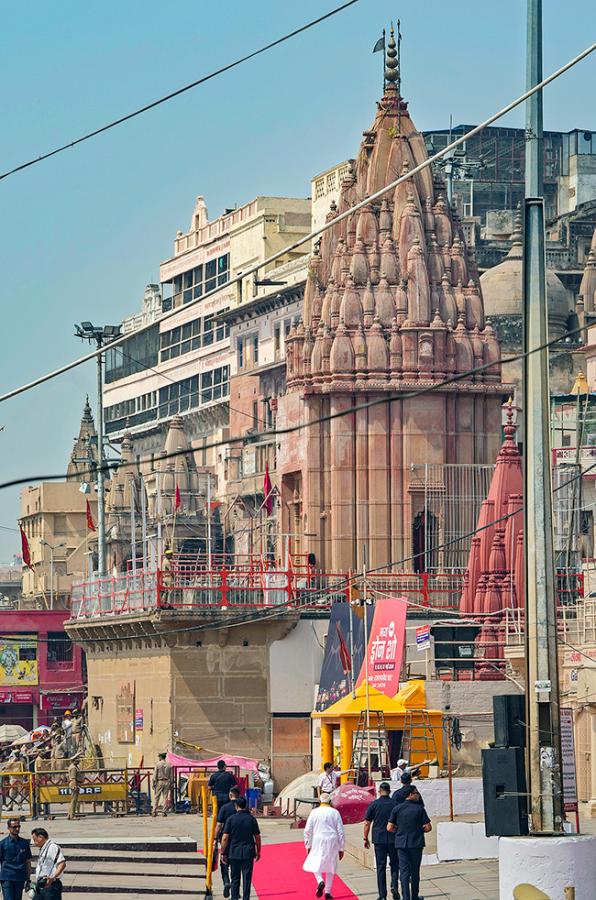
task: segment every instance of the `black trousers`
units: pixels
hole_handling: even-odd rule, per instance
[[[418,900],[419,894],[420,870],[423,852],[423,848],[410,848],[406,849],[398,848],[399,870],[402,892],[402,900]]]
[[[251,884],[254,859],[230,859],[229,862],[231,873],[231,900],[250,900],[251,890]],[[243,886],[242,895],[240,893],[240,885],[241,877]]]
[[[377,882],[379,898],[387,899],[387,884],[386,873],[387,859],[389,859],[391,878],[391,886],[392,892],[398,885],[399,866],[398,861],[398,852],[393,842],[385,844],[374,844],[374,849],[376,862]]]

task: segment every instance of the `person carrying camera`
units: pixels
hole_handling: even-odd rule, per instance
[[[59,900],[62,896],[62,883],[60,878],[66,866],[66,860],[59,845],[49,838],[48,832],[42,827],[37,827],[32,830],[32,838],[35,846],[39,848],[39,855],[37,860],[35,893],[31,895],[36,900]]]

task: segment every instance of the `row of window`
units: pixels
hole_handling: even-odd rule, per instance
[[[223,310],[218,313],[211,314],[176,327],[161,334],[160,339],[160,361],[164,362],[200,348],[205,347],[224,340],[229,336],[229,325],[218,321],[218,315],[228,310]]]
[[[174,307],[198,298],[220,286],[228,282],[230,277],[230,255],[227,253],[174,277],[172,281],[173,287],[173,303]]]
[[[177,382],[172,383],[156,391],[106,407],[104,411],[107,434],[116,432],[126,425],[132,427],[188,411],[229,396],[229,366],[222,366]]]

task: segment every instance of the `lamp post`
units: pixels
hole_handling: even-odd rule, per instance
[[[106,576],[106,545],[105,522],[105,489],[104,466],[105,468],[103,417],[103,353],[98,353],[97,358],[97,425],[98,447],[97,475],[98,515],[98,574],[100,578]],[[121,325],[107,325],[96,327],[91,322],[85,321],[79,325],[75,325],[75,336],[94,344],[100,349],[121,335]]]
[[[43,539],[39,542],[50,550],[50,609],[54,609],[54,554],[55,550],[67,546],[63,543],[52,545]]]

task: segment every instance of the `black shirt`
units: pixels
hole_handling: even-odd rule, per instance
[[[393,809],[395,805],[391,797],[383,795],[369,805],[365,815],[365,821],[372,822],[372,841],[376,844],[393,844],[394,840],[394,834],[387,831],[387,826]]]
[[[394,807],[389,821],[397,826],[397,830],[395,834],[395,846],[399,849],[421,848],[425,847],[423,826],[431,821],[430,820],[422,804],[414,801],[408,800]]]
[[[13,838],[7,835],[0,843],[0,860],[1,864],[0,873],[0,880],[5,881],[25,882],[28,878],[27,861],[31,859],[32,855],[29,841],[21,837]]]
[[[231,816],[235,814],[236,810],[235,802],[230,800],[229,801],[221,805],[218,810],[217,818],[217,822],[225,825],[227,821]]]
[[[226,770],[212,774],[208,782],[208,786],[218,799],[218,804],[221,798],[226,798],[222,801],[225,803],[228,799],[230,788],[237,786],[237,781],[234,775],[230,772]]]
[[[224,834],[230,835],[227,850],[227,858],[232,859],[253,859],[256,853],[254,836],[260,834],[259,826],[255,817],[247,810],[240,810],[232,815],[227,821],[224,827]]]
[[[402,787],[396,790],[393,794],[391,798],[394,804],[397,805],[403,803],[406,799],[407,795],[411,789],[411,785],[403,785]],[[421,796],[420,802],[422,806],[425,806]]]

